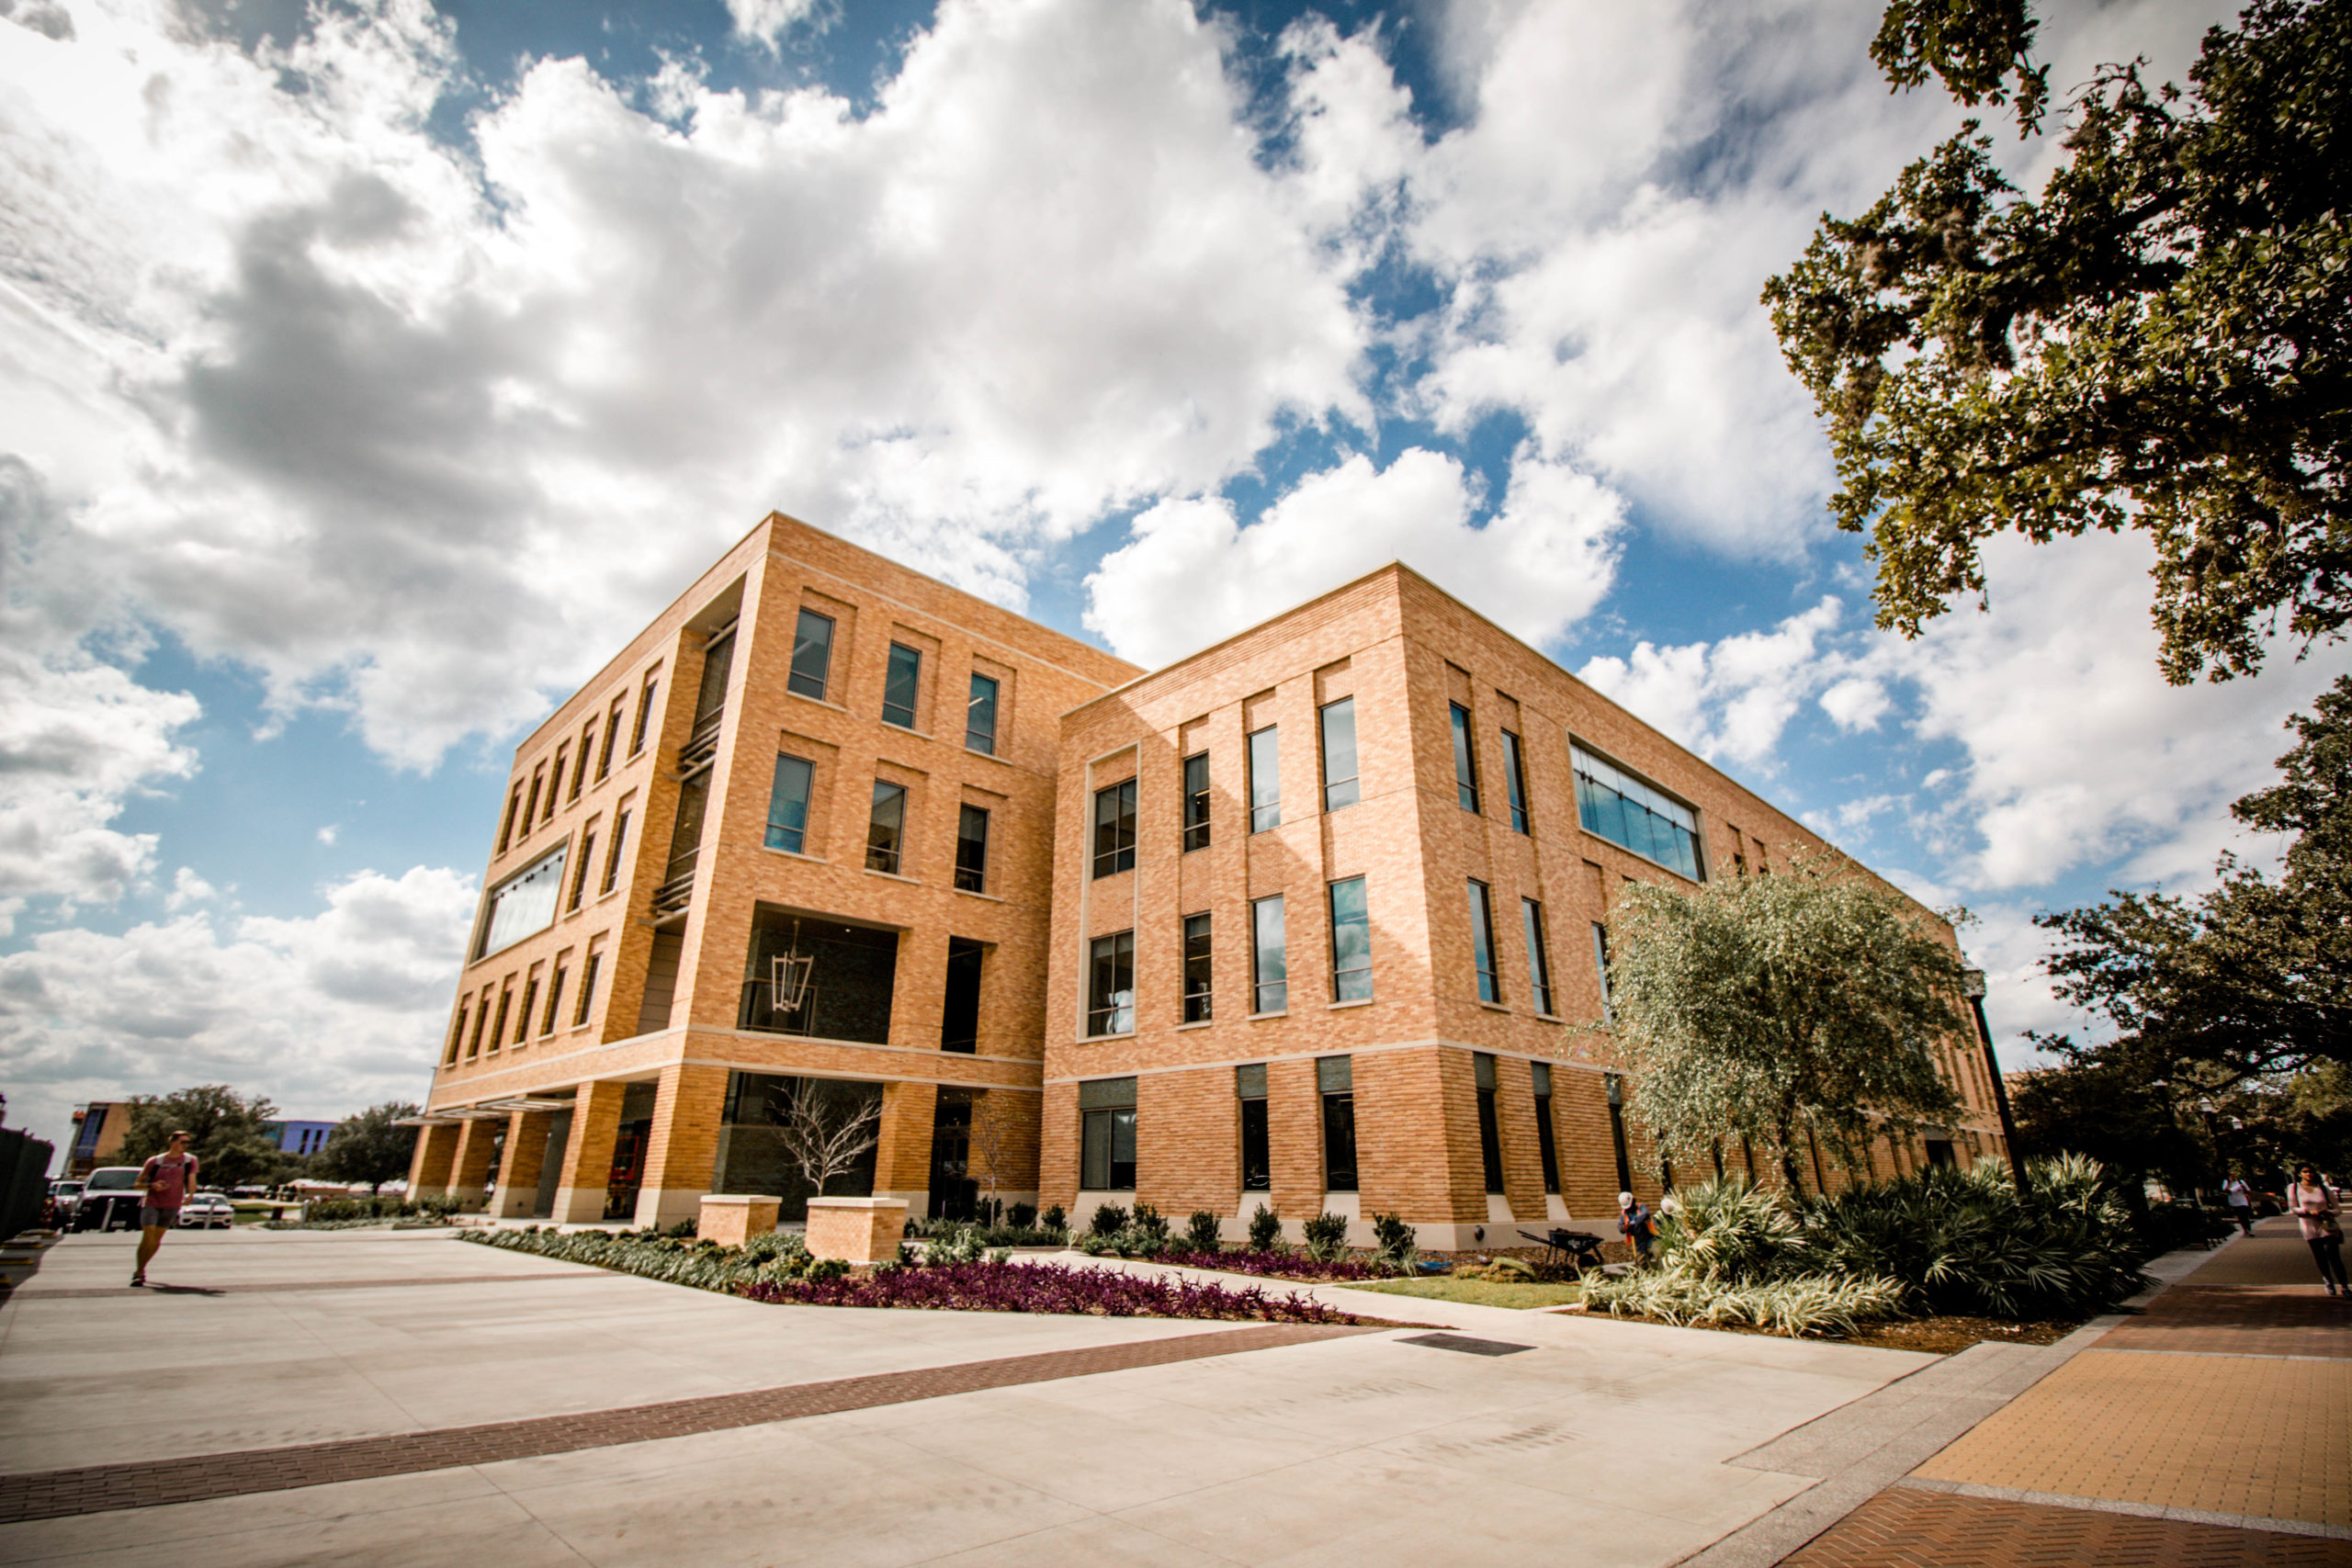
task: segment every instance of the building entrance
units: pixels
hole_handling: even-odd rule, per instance
[[[928,1214],[933,1219],[968,1220],[976,1217],[978,1185],[969,1173],[973,1103],[967,1092],[944,1088],[938,1095],[932,1137]]]

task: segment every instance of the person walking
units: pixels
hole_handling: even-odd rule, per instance
[[[2321,1178],[2315,1167],[2305,1163],[2298,1168],[2296,1180],[2287,1191],[2287,1210],[2299,1220],[2302,1235],[2312,1251],[2328,1294],[2333,1298],[2352,1293],[2352,1285],[2347,1285],[2342,1254],[2343,1235],[2337,1195]]]
[[[2252,1191],[2241,1172],[2233,1175],[2224,1187],[2225,1202],[2232,1216],[2245,1235],[2251,1235],[2253,1227]]]
[[[1650,1209],[1639,1202],[1631,1191],[1620,1193],[1620,1234],[1634,1249],[1636,1265],[1649,1261],[1654,1232]]]
[[[130,1286],[145,1286],[147,1267],[159,1248],[166,1230],[176,1224],[183,1203],[195,1191],[199,1161],[188,1152],[191,1135],[183,1130],[170,1133],[166,1153],[150,1157],[141,1168],[140,1179],[143,1191],[140,1221],[141,1232]]]

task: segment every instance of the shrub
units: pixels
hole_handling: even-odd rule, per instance
[[[1035,1228],[1038,1213],[1036,1205],[1026,1202],[1016,1202],[1010,1206],[1006,1218],[1011,1229],[1026,1231]],[[1058,1224],[1048,1228],[1059,1229]]]
[[[691,1238],[697,1235],[698,1226],[696,1218],[689,1215],[668,1227],[662,1234],[673,1238]]]
[[[1303,1228],[1307,1257],[1317,1262],[1331,1262],[1340,1260],[1347,1255],[1347,1236],[1349,1222],[1344,1215],[1323,1213],[1305,1222]]]
[[[1061,1205],[1056,1204],[1047,1208],[1039,1218],[1039,1228],[1052,1232],[1066,1233],[1069,1228],[1067,1215]]]
[[[1129,1218],[1127,1211],[1118,1206],[1105,1203],[1098,1206],[1091,1224],[1091,1234],[1100,1236],[1112,1235],[1126,1227]]]
[[[1131,1228],[1143,1236],[1165,1241],[1171,1235],[1169,1221],[1153,1205],[1139,1201],[1135,1205],[1130,1222]]]
[[[1418,1260],[1418,1249],[1413,1226],[1396,1213],[1374,1214],[1373,1223],[1375,1243],[1374,1263],[1400,1273],[1410,1273],[1415,1269]]]
[[[1215,1254],[1221,1250],[1221,1231],[1219,1216],[1208,1210],[1196,1210],[1189,1218],[1186,1237],[1186,1249],[1194,1254]]]
[[[1790,1337],[1856,1332],[1865,1321],[1900,1314],[1905,1288],[1894,1280],[1815,1275],[1758,1281],[1738,1281],[1681,1271],[1669,1265],[1659,1269],[1591,1278],[1583,1295],[1587,1306],[1649,1317],[1675,1325],[1713,1324],[1750,1326]]]
[[[926,1266],[975,1261],[981,1256],[986,1245],[983,1233],[978,1225],[943,1224],[934,1229],[922,1255],[922,1261]]]
[[[1279,1276],[1315,1280],[1346,1281],[1383,1277],[1391,1270],[1380,1265],[1345,1258],[1331,1261],[1320,1261],[1286,1250],[1251,1250],[1197,1252],[1172,1250],[1160,1256],[1158,1261],[1176,1266],[1264,1276]]]
[[[978,1262],[932,1268],[879,1271],[864,1278],[831,1277],[753,1282],[741,1292],[751,1300],[800,1304],[1305,1323],[1354,1323],[1357,1319],[1295,1292],[1275,1298],[1256,1285],[1238,1291],[1225,1285],[1048,1264],[1023,1265]]]
[[[1255,1210],[1249,1224],[1248,1235],[1249,1248],[1254,1252],[1266,1252],[1278,1250],[1283,1246],[1280,1216],[1262,1201]]]
[[[708,1242],[697,1243],[649,1231],[619,1233],[485,1229],[461,1232],[458,1240],[600,1267],[700,1289],[729,1292],[758,1280],[794,1279],[842,1266],[812,1261],[799,1237],[782,1233],[757,1237],[741,1248],[724,1248]]]

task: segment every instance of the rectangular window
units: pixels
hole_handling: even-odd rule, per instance
[[[510,984],[501,989],[495,1019],[487,1034],[488,1051],[492,1055],[499,1054],[504,1039],[504,1031],[509,1016],[514,994]]]
[[[1097,938],[1091,943],[1088,1034],[1093,1036],[1133,1032],[1135,1025],[1133,981],[1134,939],[1131,930]]]
[[[986,943],[952,935],[949,939],[943,1010],[942,1051],[971,1055],[977,1051]]]
[[[966,803],[960,807],[954,886],[959,890],[976,893],[984,893],[986,885],[989,811]]]
[[[798,853],[805,853],[808,813],[813,785],[813,764],[808,760],[779,752],[775,766],[763,841],[765,847]]]
[[[513,1043],[518,1046],[524,1045],[530,1036],[531,1021],[539,987],[539,978],[535,971],[530,976],[526,986],[516,1018],[516,1031]]]
[[[1552,1069],[1549,1064],[1538,1061],[1531,1064],[1534,1090],[1534,1102],[1540,1160],[1546,1194],[1557,1194],[1561,1190],[1553,1110],[1554,1105]],[[1720,1181],[1720,1147],[1717,1144],[1717,1175]]]
[[[1523,757],[1519,735],[1504,729],[1500,734],[1510,825],[1513,830],[1524,834],[1530,832]]]
[[[557,810],[568,761],[568,747],[559,747],[551,767],[550,779],[542,816],[542,822],[551,821]]]
[[[1474,1073],[1486,1191],[1491,1194],[1504,1192],[1503,1167],[1496,1107],[1496,1068],[1494,1056],[1486,1053],[1474,1053]]]
[[[545,929],[554,921],[569,846],[560,843],[530,865],[495,886],[489,895],[481,939],[473,956],[479,959]]]
[[[589,1020],[593,1006],[596,984],[603,959],[602,950],[592,950],[586,958],[582,972],[581,988],[572,1021],[574,1027],[585,1025]]]
[[[625,804],[616,813],[600,891],[610,894],[616,888],[622,863],[622,857],[631,814],[629,807]]]
[[[1182,1021],[1186,1023],[1206,1022],[1213,1020],[1212,916],[1206,912],[1185,917],[1182,923]]]
[[[1283,895],[1252,901],[1253,1012],[1261,1014],[1284,1012],[1287,1007],[1284,906]]]
[[[1236,1066],[1236,1078],[1239,1114],[1241,1188],[1244,1191],[1271,1191],[1270,1128],[1268,1111],[1267,1075],[1265,1064],[1246,1064]]]
[[[544,781],[544,770],[536,770],[530,782],[529,790],[520,819],[523,831],[527,835],[535,823]]]
[[[1470,712],[1459,704],[1450,705],[1452,737],[1459,804],[1463,809],[1475,813],[1480,811]]]
[[[1135,863],[1136,781],[1132,778],[1095,792],[1092,874],[1096,880],[1132,869]]]
[[[520,814],[524,785],[518,783],[511,793],[503,822],[499,837],[497,853],[502,855],[506,852],[512,841],[516,822]]]
[[[1585,829],[1696,881],[1705,879],[1694,812],[1579,747],[1571,745],[1571,754],[1580,822]]]
[[[458,1008],[455,1024],[449,1038],[444,1066],[454,1066],[458,1060],[462,1045],[469,1016],[469,999],[461,998]]]
[[[1361,797],[1359,785],[1355,719],[1351,696],[1323,706],[1318,713],[1324,784],[1324,810],[1332,812],[1357,803]]]
[[[1329,886],[1333,991],[1334,1001],[1369,1000],[1374,994],[1367,896],[1363,876],[1331,883]]]
[[[568,969],[560,962],[553,970],[549,984],[548,999],[539,1032],[542,1037],[550,1035],[556,1031],[560,1012],[560,1004],[568,976]]]
[[[588,778],[590,761],[594,749],[595,722],[593,717],[584,724],[580,739],[577,752],[578,762],[573,771],[569,800],[575,803],[580,799]]]
[[[646,743],[660,682],[657,675],[648,677],[640,690],[628,754],[633,757],[641,752]]]
[[[1489,892],[1487,884],[1473,879],[1468,882],[1468,902],[1478,997],[1482,1002],[1500,1003],[1502,999],[1496,963]]]
[[[622,723],[626,702],[625,696],[616,696],[605,717],[603,742],[599,754],[597,778],[600,783],[609,775]]]
[[[1358,1176],[1351,1056],[1319,1057],[1316,1063],[1320,1097],[1325,1170],[1325,1190],[1350,1193],[1358,1190]]]
[[[467,1055],[469,1061],[480,1055],[490,1015],[490,991],[486,987],[477,1002],[473,1032],[468,1045]]]
[[[1250,833],[1261,832],[1281,825],[1278,728],[1270,726],[1248,736],[1249,790],[1250,808]]]
[[[798,613],[787,685],[790,692],[821,701],[825,698],[829,679],[834,625],[833,619],[803,607]]]
[[[895,874],[900,873],[905,823],[907,791],[904,786],[877,778],[873,787],[865,863],[867,869]]]
[[[1203,752],[1186,758],[1183,762],[1183,822],[1182,850],[1187,852],[1208,847],[1211,841],[1209,762],[1208,753]]]
[[[1522,898],[1523,925],[1532,999],[1536,1011],[1548,1015],[1555,1013],[1553,999],[1542,908],[1537,900]]]
[[[918,649],[894,642],[889,645],[881,717],[885,722],[910,729],[916,728],[922,653]]]
[[[998,726],[999,683],[995,679],[976,672],[971,676],[967,706],[966,748],[984,754],[996,755]]]
[[[1128,1077],[1082,1082],[1080,1087],[1081,1126],[1081,1189],[1097,1191],[1134,1190],[1136,1179],[1136,1079]]]
[[[1592,941],[1600,996],[1603,1005],[1604,1020],[1614,1017],[1611,1007],[1608,938],[1605,925],[1594,921],[1591,925]]]

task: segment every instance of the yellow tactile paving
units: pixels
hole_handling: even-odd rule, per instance
[[[1916,1471],[1926,1478],[2066,1495],[2352,1527],[2352,1362],[2245,1357],[2136,1354],[2086,1349]]]

